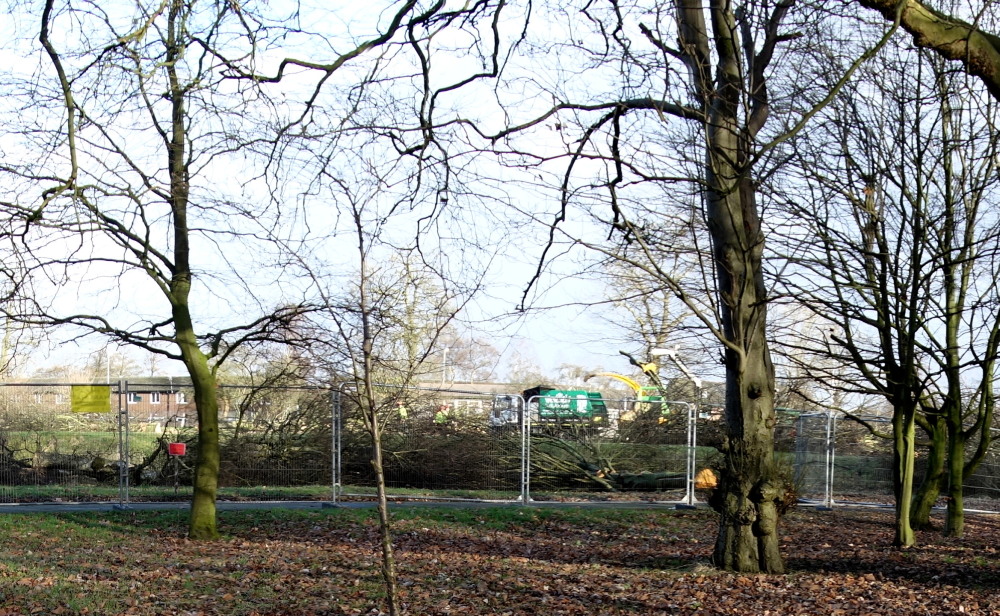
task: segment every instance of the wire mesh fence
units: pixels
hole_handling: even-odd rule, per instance
[[[332,481],[331,395],[326,388],[222,385],[218,387],[220,431],[220,465],[218,498],[225,500],[330,500]],[[177,414],[149,419],[138,406],[133,409],[129,421],[133,435],[151,431],[157,437],[131,446],[132,467],[142,469],[131,474],[130,497],[137,500],[189,498],[193,480],[194,462],[200,450],[193,407],[188,401],[193,399],[193,392],[180,387],[175,395],[185,402],[174,405]],[[183,455],[171,455],[170,443],[184,444]]]
[[[527,400],[529,424],[525,434],[530,461],[526,494],[531,498],[548,500],[607,499],[617,495],[663,500],[684,501],[689,485],[689,423],[692,407],[686,403],[650,400],[592,398],[578,401],[576,410],[571,407],[568,414],[546,413],[546,406],[553,404],[543,396],[535,396]],[[601,404],[603,410],[593,408],[594,403]]]
[[[125,468],[121,448],[121,433],[117,410],[120,397],[108,385],[96,392],[103,400],[98,412],[85,412],[87,408],[74,403],[74,392],[80,392],[82,387],[69,384],[9,384],[0,388],[0,502],[6,503],[54,501],[118,501],[121,469]]]
[[[795,417],[793,474],[791,478],[800,498],[806,501],[828,507],[832,505],[829,499],[831,485],[830,466],[831,458],[835,453],[832,446],[833,417],[827,413],[802,413]]]
[[[379,386],[373,392],[374,410],[380,420],[385,478],[390,497],[513,501],[626,499],[688,504],[704,500],[713,469],[720,468],[721,406],[656,399],[612,399],[585,392],[531,392],[527,395],[446,389]],[[189,500],[198,443],[193,393],[186,379],[152,378],[98,385],[36,382],[0,385],[0,503],[94,501],[124,504],[134,500]],[[372,497],[376,483],[370,434],[363,410],[371,402],[352,388],[262,387],[227,385],[219,387],[222,458],[218,498],[225,500],[330,500]],[[776,459],[791,479],[803,503],[825,506],[858,503],[890,505],[893,498],[891,424],[884,418],[867,418],[867,427],[840,414],[779,409],[775,429]],[[993,451],[964,482],[966,509],[1000,512],[1000,456]],[[921,476],[926,454],[917,457],[917,477]]]
[[[880,436],[873,434],[867,427],[840,414],[832,414],[831,457],[829,464],[829,472],[832,478],[828,499],[835,504],[855,503],[876,504],[889,504],[893,502],[893,461],[891,440],[884,437],[892,432],[891,424],[886,418],[874,417],[863,418],[869,426],[874,427]],[[918,457],[918,477],[922,475],[922,458]]]
[[[374,394],[374,411],[382,425],[382,463],[386,485],[393,497],[509,500],[520,498],[524,456],[522,429],[516,418],[512,421],[498,416],[491,421],[496,400],[501,399],[509,405],[520,398],[516,396],[497,397],[480,392],[442,389],[434,390],[381,386]],[[376,483],[371,436],[363,409],[372,408],[369,399],[349,387],[339,391],[338,446],[338,496],[358,497],[374,495]]]
[[[1000,512],[1000,455],[996,452],[990,452],[972,475],[966,479],[963,490],[966,510],[976,510],[992,512]]]
[[[891,421],[883,417],[861,417],[864,424],[840,413],[811,413],[800,415],[796,443],[795,478],[799,493],[806,501],[826,506],[859,504],[890,506],[894,501],[892,431]],[[963,489],[966,511],[1000,512],[1000,459],[996,452],[990,452],[974,472],[965,479]],[[915,464],[915,477],[919,483],[924,475],[927,463],[927,448],[918,448]],[[943,490],[937,505],[944,506],[946,498]]]
[[[192,391],[186,380],[167,377],[123,380],[112,384],[78,384],[35,382],[0,385],[0,502],[108,502],[125,505],[134,500],[188,500],[191,496],[194,461],[198,453],[197,420]],[[333,480],[329,390],[313,388],[219,386],[222,461],[219,480],[219,498],[231,500],[283,500],[330,499]]]

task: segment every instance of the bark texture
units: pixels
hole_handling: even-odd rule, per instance
[[[689,62],[701,95],[707,102],[706,200],[709,231],[712,237],[724,342],[727,380],[724,448],[725,464],[711,504],[720,514],[720,529],[712,559],[716,566],[731,571],[777,573],[784,572],[777,529],[785,488],[773,460],[773,431],[776,420],[774,405],[774,372],[766,337],[767,294],[762,272],[764,239],[760,223],[753,172],[753,141],[769,116],[765,71],[777,42],[777,27],[789,5],[776,7],[758,53],[747,51],[747,58],[740,58],[744,48],[731,4],[724,0],[712,0],[710,14],[716,57],[714,85],[707,80],[709,56],[701,50]],[[688,20],[681,37],[692,37],[687,49],[707,50],[704,25],[693,9],[700,3],[687,2],[681,16]]]
[[[929,436],[929,444],[924,475],[923,479],[914,497],[910,515],[910,524],[914,530],[926,530],[931,527],[930,514],[940,495],[946,475],[947,441],[947,434],[943,417],[930,417],[924,418],[918,417],[918,423]]]
[[[1000,37],[983,31],[976,26],[932,8],[925,3],[917,0],[858,0],[862,6],[879,11],[886,19],[894,21],[898,15],[901,27],[913,36],[914,43],[920,47],[931,49],[947,59],[961,62],[968,73],[981,79],[994,97],[1000,101]]]
[[[896,519],[893,544],[898,547],[909,547],[915,545],[916,537],[910,522],[910,515],[912,503],[915,455],[915,421],[913,412],[901,412],[897,409],[894,413],[892,422],[894,443],[893,452],[893,479],[896,502]]]

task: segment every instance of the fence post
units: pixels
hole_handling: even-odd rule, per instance
[[[330,390],[331,428],[331,502],[322,506],[339,507],[338,498],[343,489],[342,482],[342,419],[343,409],[342,405],[343,391],[348,383],[342,383]]]
[[[129,478],[130,456],[128,403],[128,380],[120,380],[118,384],[118,414],[119,476],[119,501],[115,509],[127,509],[129,505]]]
[[[340,486],[340,432],[339,428],[340,424],[340,394],[339,390],[331,390],[331,454],[331,503],[337,505]]]
[[[688,409],[688,431],[687,466],[687,482],[684,503],[686,507],[694,507],[697,501],[695,493],[695,485],[697,469],[697,423],[698,409],[697,404],[693,405],[685,403]]]
[[[831,509],[834,505],[833,492],[833,487],[835,464],[835,451],[836,447],[835,443],[837,411],[828,411],[828,415],[826,439],[827,443],[826,452],[826,471],[825,484],[824,507]]]
[[[529,408],[529,400],[525,400],[522,396],[521,401],[521,429],[522,435],[521,474],[521,495],[520,500],[523,505],[527,505],[531,501],[530,492],[530,462],[531,440],[531,414]]]

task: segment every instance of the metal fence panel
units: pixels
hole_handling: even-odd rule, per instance
[[[331,401],[328,389],[306,387],[259,387],[219,385],[221,456],[218,499],[223,500],[329,500],[332,475]],[[137,406],[130,415],[133,467],[141,467],[141,473],[133,472],[130,493],[133,499],[152,500],[189,499],[193,480],[193,469],[198,452],[197,429],[190,388],[179,387],[172,398],[185,401],[174,405],[173,412],[150,416]],[[172,441],[185,444],[183,455],[170,455],[169,445]],[[146,436],[140,443],[135,442],[137,436]]]
[[[674,402],[606,399],[587,393],[556,400],[456,390],[378,387],[387,486],[392,497],[497,500],[578,500],[639,499],[690,505],[705,496],[695,480],[703,470],[720,467],[721,407]],[[0,503],[94,501],[126,504],[131,500],[189,500],[198,447],[193,393],[185,380],[155,377],[104,385],[98,396],[110,412],[74,412],[74,395],[94,385],[36,382],[0,385]],[[327,500],[347,496],[371,497],[374,493],[371,444],[356,394],[348,387],[335,392],[325,388],[219,386],[222,457],[219,498],[254,500]],[[890,505],[893,501],[891,442],[841,414],[779,409],[775,433],[776,460],[787,467],[802,500],[820,505],[857,503]],[[964,485],[967,510],[1000,511],[1000,455],[992,451]],[[868,418],[880,433],[892,432],[886,418]],[[184,455],[170,455],[170,442],[185,445]],[[917,453],[918,482],[922,475],[924,455]]]
[[[994,512],[1000,512],[1000,453],[994,451],[989,453],[973,474],[966,478],[963,491],[965,510],[972,510]]]
[[[121,471],[128,468],[121,458],[120,433],[117,421],[120,397],[117,387],[106,387],[100,391],[109,412],[95,413],[74,412],[73,401],[74,387],[90,387],[86,385],[40,383],[0,384],[0,503],[98,501],[115,502],[120,498],[119,480]]]
[[[890,440],[873,434],[868,428],[838,413],[834,418],[831,449],[835,454],[832,463],[832,496],[834,503],[889,504],[893,502],[892,461],[892,444]],[[881,434],[891,433],[891,424],[886,418],[872,417],[864,419]]]
[[[384,478],[390,497],[416,499],[426,498],[447,499],[513,500],[522,498],[523,460],[523,429],[518,414],[502,416],[495,403],[517,404],[519,396],[505,396],[461,390],[407,388],[378,386],[376,412],[381,422]],[[370,433],[361,410],[360,398],[352,388],[344,387],[339,394],[338,444],[335,455],[335,496],[372,496],[375,490],[376,478],[371,461],[373,456]]]
[[[832,506],[831,483],[832,458],[835,453],[832,448],[832,432],[834,425],[830,413],[801,413],[795,419],[793,477],[793,483],[801,499],[828,507]]]
[[[586,415],[578,407],[575,413],[565,417],[554,414],[545,415],[546,396],[536,396],[527,401],[530,421],[527,437],[529,441],[530,496],[537,500],[603,500],[617,498],[680,502],[688,501],[689,488],[693,491],[691,424],[692,406],[684,402],[620,400],[593,397],[589,402],[601,404],[602,411]]]

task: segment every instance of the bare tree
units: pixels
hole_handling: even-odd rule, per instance
[[[365,66],[362,85],[347,92],[344,100],[329,101],[327,82],[345,56],[332,63],[292,58],[280,60],[277,70],[266,75],[234,67],[236,78],[276,86],[308,76],[314,77],[303,109],[284,124],[271,156],[274,176],[297,178],[298,199],[328,204],[328,220],[311,228],[332,249],[297,255],[322,293],[326,310],[313,316],[312,352],[325,360],[328,370],[357,410],[371,443],[371,462],[377,489],[383,578],[390,615],[401,611],[385,475],[383,442],[387,424],[406,411],[411,389],[425,379],[444,376],[444,348],[454,331],[454,319],[483,284],[483,275],[503,246],[503,227],[486,206],[473,161],[453,151],[450,117],[438,118],[466,88],[496,73],[501,52],[497,35],[503,3],[475,2],[453,11],[442,2],[426,6],[408,2],[393,5],[392,19],[379,36],[356,48],[381,47],[375,60]],[[472,66],[453,63],[451,44],[438,45],[438,37],[464,41],[459,49]],[[342,113],[329,113],[329,107],[342,108]]]
[[[798,145],[803,172],[810,189],[791,202],[789,213],[802,226],[785,239],[791,264],[782,279],[791,300],[806,306],[825,324],[823,337],[784,338],[798,353],[793,356],[811,377],[837,390],[883,397],[893,407],[894,479],[897,503],[896,545],[912,545],[915,539],[911,526],[924,527],[940,491],[948,484],[948,533],[960,537],[963,528],[962,485],[989,449],[994,402],[992,392],[998,346],[996,247],[999,231],[992,199],[1000,185],[996,171],[998,137],[988,118],[995,116],[995,103],[931,55],[900,51],[883,55],[857,86],[830,108]],[[913,496],[915,429],[918,425],[930,436],[927,472],[922,488]]]
[[[296,277],[326,235],[310,231],[311,193],[303,188],[292,143],[322,141],[324,152],[336,151],[344,136],[364,132],[386,137],[382,156],[412,159],[418,167],[448,159],[433,125],[437,103],[466,82],[497,70],[490,37],[480,46],[478,17],[486,15],[484,32],[489,33],[491,5],[478,3],[453,12],[440,3],[425,8],[414,2],[387,3],[386,12],[340,30],[297,5],[262,7],[259,12],[229,1],[171,0],[156,6],[139,3],[106,9],[47,1],[35,17],[49,77],[28,83],[23,92],[42,113],[24,117],[23,147],[38,159],[2,169],[8,179],[6,207],[18,233],[9,234],[12,255],[22,255],[43,292],[7,306],[10,315],[24,323],[75,327],[182,362],[191,376],[199,419],[199,449],[190,530],[192,538],[216,536],[215,503],[218,468],[218,402],[214,384],[220,364],[242,345],[288,343],[289,325],[309,309],[311,277]],[[482,52],[483,65],[455,82],[430,84],[433,37],[453,23],[469,29],[468,50]],[[90,309],[66,301],[68,285],[78,285]],[[461,183],[445,180],[429,192],[459,195]],[[392,109],[405,110],[406,124],[380,123]],[[301,61],[286,57],[293,49],[326,55]],[[420,229],[436,220],[430,217],[413,221]],[[424,175],[416,172],[413,181],[423,188]]]
[[[363,147],[353,150],[356,164],[345,167],[341,177],[328,176],[319,192],[337,201],[346,223],[336,232],[349,231],[354,239],[354,263],[339,267],[337,276],[329,276],[327,267],[317,267],[313,272],[326,297],[327,310],[312,317],[311,350],[313,362],[324,365],[339,385],[339,392],[351,404],[341,405],[358,411],[350,417],[363,423],[371,442],[371,466],[375,476],[380,524],[382,572],[390,615],[399,613],[397,569],[392,540],[391,518],[387,496],[383,444],[387,424],[398,420],[399,409],[406,409],[425,380],[438,376],[440,347],[455,318],[478,289],[479,276],[470,271],[471,260],[462,262],[462,275],[453,277],[447,268],[440,268],[442,252],[449,249],[450,241],[421,234],[405,238],[414,208],[426,215],[447,217],[443,212],[434,213],[435,201],[421,201],[422,191],[411,192],[412,183],[390,179],[425,172],[405,158],[386,158],[377,162],[362,158]],[[468,274],[472,284],[462,283]],[[402,187],[398,193],[387,186]],[[345,278],[344,269],[352,272]]]
[[[570,46],[582,62],[556,64],[561,72],[536,85],[539,95],[557,103],[532,117],[516,119],[508,129],[490,136],[499,148],[517,150],[516,137],[527,131],[553,130],[562,143],[561,153],[552,146],[520,159],[536,174],[553,172],[555,161],[569,161],[558,173],[560,206],[550,226],[552,242],[564,232],[575,246],[600,246],[596,240],[583,238],[563,225],[579,207],[612,230],[620,260],[645,272],[684,303],[721,345],[727,384],[725,418],[724,467],[711,504],[720,513],[719,534],[712,561],[723,569],[751,572],[782,572],[777,524],[791,493],[773,458],[775,381],[767,335],[767,306],[770,298],[763,274],[765,221],[760,186],[767,183],[785,154],[781,147],[850,77],[853,68],[842,74],[827,73],[810,52],[823,40],[827,50],[859,65],[872,54],[861,49],[857,31],[871,32],[861,24],[848,38],[840,39],[820,3],[679,0],[669,5],[639,2],[590,3],[553,10],[552,23],[575,23],[573,41],[545,41],[556,49]],[[693,203],[698,207],[702,245],[711,252],[712,268],[707,270],[708,292],[695,295],[665,267],[657,251],[657,234],[669,233],[671,219],[699,220],[674,213]],[[769,121],[776,110],[782,114],[778,122]]]
[[[236,348],[281,339],[288,322],[306,310],[304,301],[287,302],[263,290],[263,279],[255,275],[271,269],[281,281],[280,263],[265,260],[278,252],[273,243],[257,244],[261,229],[281,224],[267,201],[241,190],[240,181],[217,181],[221,170],[239,163],[242,153],[232,156],[230,137],[249,125],[244,109],[259,108],[255,90],[225,87],[217,50],[234,51],[241,43],[257,37],[259,24],[234,3],[173,0],[150,8],[140,3],[108,10],[82,10],[48,0],[37,14],[39,39],[51,75],[26,92],[52,118],[63,117],[58,127],[46,120],[42,130],[27,129],[22,133],[25,148],[34,147],[37,158],[21,167],[4,168],[11,197],[6,200],[7,212],[22,228],[9,247],[25,261],[40,292],[6,308],[10,317],[29,324],[68,327],[162,355],[183,364],[192,379],[199,439],[189,531],[191,538],[209,539],[217,536],[215,505],[219,465],[217,369]],[[87,33],[86,38],[67,35],[78,27]],[[228,305],[226,316],[205,314]]]

